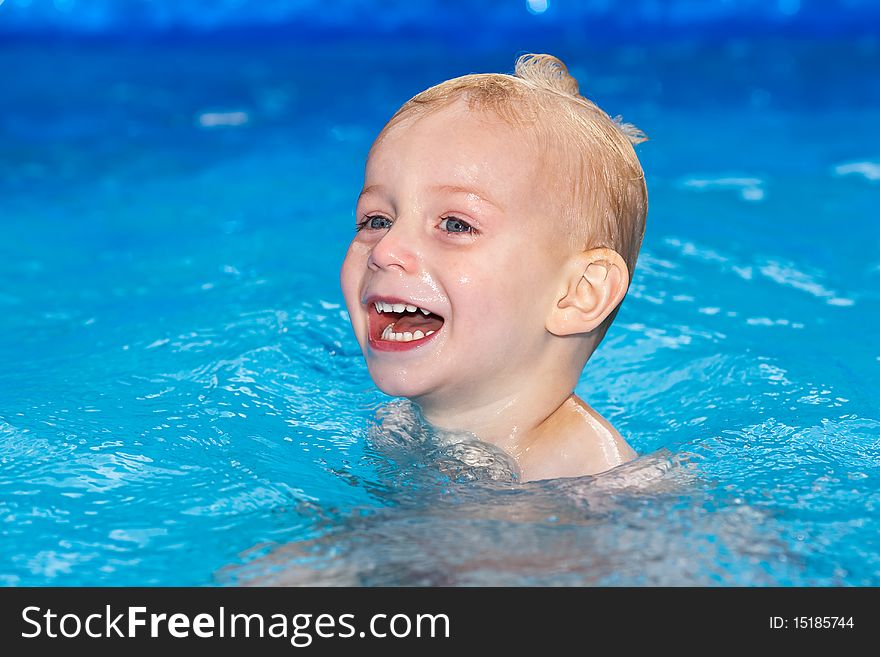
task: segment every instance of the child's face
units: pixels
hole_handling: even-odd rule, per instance
[[[342,267],[341,282],[352,324],[374,382],[385,392],[441,407],[474,405],[506,397],[528,380],[534,366],[551,337],[544,325],[561,289],[560,270],[567,254],[557,203],[543,187],[546,178],[532,149],[523,140],[522,132],[488,113],[472,113],[460,102],[414,121],[407,119],[390,130],[374,148],[366,166],[364,189],[357,204],[356,222],[367,222],[351,243]],[[409,304],[431,312],[377,312],[376,302]],[[382,333],[390,323],[403,340]]]

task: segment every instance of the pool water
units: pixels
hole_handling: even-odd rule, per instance
[[[538,35],[451,45],[442,38],[286,39],[275,33],[266,36],[74,37],[0,39],[0,281],[0,585],[463,584],[880,585],[880,341],[880,137],[880,39],[810,35],[699,38],[695,35],[614,43]],[[426,86],[469,71],[510,71],[518,52],[551,52],[566,60],[588,97],[643,129],[651,140],[638,147],[651,193],[648,229],[632,287],[613,328],[585,370],[576,391],[616,426],[644,458],[602,476],[520,484],[492,448],[425,429],[411,407],[374,389],[351,331],[338,285],[338,269],[353,231],[353,210],[370,141],[398,105]]]

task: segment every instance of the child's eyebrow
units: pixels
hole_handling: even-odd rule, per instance
[[[503,210],[502,206],[477,189],[461,185],[443,184],[439,184],[431,187],[431,191],[450,193],[454,193],[470,195],[474,196],[481,201],[490,204],[499,210]],[[384,185],[378,184],[372,184],[364,188],[359,195],[358,200],[374,193],[385,193],[386,189]]]
[[[464,194],[476,196],[480,200],[489,204],[500,210],[503,208],[497,203],[493,201],[486,195],[478,189],[468,187],[459,185],[440,184],[432,187],[433,190],[443,192]]]
[[[359,199],[370,194],[384,190],[384,186],[378,184],[374,184],[368,186],[363,189],[359,195]]]

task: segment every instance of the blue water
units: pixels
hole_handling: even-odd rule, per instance
[[[780,2],[787,23],[765,15],[756,29],[729,29],[706,14],[689,22],[658,18],[650,35],[618,26],[617,38],[554,22],[552,3],[543,28],[530,34],[525,8],[488,39],[451,41],[427,28],[411,39],[384,23],[381,41],[347,30],[276,26],[270,31],[186,31],[178,19],[126,37],[127,22],[109,13],[79,24],[43,5],[8,2],[0,11],[0,74],[0,458],[0,585],[420,584],[601,584],[880,585],[880,417],[875,392],[880,384],[880,202],[880,38],[858,31],[858,14],[819,19]],[[523,485],[513,482],[489,448],[426,432],[408,406],[374,389],[349,326],[337,282],[369,143],[391,113],[416,91],[449,77],[475,71],[510,71],[518,52],[552,52],[567,62],[587,95],[648,133],[650,141],[638,147],[651,193],[648,229],[631,290],[613,327],[585,371],[576,391],[615,425],[644,458],[606,475]]]

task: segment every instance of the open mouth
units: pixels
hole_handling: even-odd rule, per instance
[[[385,345],[413,345],[427,340],[443,327],[444,317],[415,305],[396,301],[373,300],[368,303],[369,325],[369,336],[371,342],[378,346]]]

